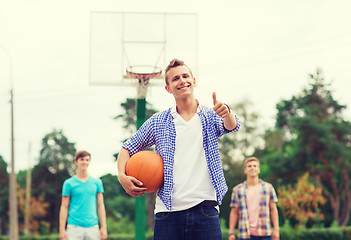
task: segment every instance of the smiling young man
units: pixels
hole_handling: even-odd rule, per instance
[[[187,239],[218,240],[222,239],[222,233],[220,227],[218,211],[218,204],[221,204],[224,195],[228,189],[225,181],[220,158],[218,144],[218,138],[226,133],[238,131],[240,124],[227,105],[217,100],[215,92],[213,96],[213,108],[203,106],[195,99],[194,92],[196,81],[189,67],[185,65],[183,61],[174,58],[165,70],[166,91],[174,96],[176,106],[155,114],[144,123],[133,137],[124,143],[118,157],[118,178],[121,184],[129,195],[136,197],[143,195],[146,190],[140,181],[125,174],[125,165],[129,158],[136,153],[149,147],[155,145],[155,151],[163,158],[164,166],[164,184],[157,192],[155,208],[155,216],[154,239],[159,240]]]
[[[260,161],[255,157],[248,157],[244,163],[244,172],[247,177],[246,181],[234,187],[232,192],[231,209],[229,221],[229,240],[235,240],[234,229],[239,221],[238,232],[239,240],[247,239],[254,240],[279,240],[279,230],[278,211],[275,203],[278,201],[274,188],[270,183],[262,181],[258,176],[260,172]],[[272,232],[271,224],[273,224],[273,230]]]
[[[60,240],[92,240],[107,239],[106,215],[103,197],[104,188],[103,190],[102,181],[89,176],[87,170],[90,162],[91,156],[88,152],[83,150],[76,153],[75,156],[75,163],[77,167],[76,175],[66,180],[63,185],[62,196],[62,201],[60,211],[59,228]],[[98,224],[100,220],[100,231]],[[67,224],[67,231],[66,228],[66,222]]]

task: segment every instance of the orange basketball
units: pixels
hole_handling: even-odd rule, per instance
[[[126,173],[128,176],[132,176],[141,181],[147,189],[147,193],[153,192],[159,189],[163,184],[163,160],[160,155],[154,152],[150,151],[142,151],[135,154],[127,161],[126,168]]]

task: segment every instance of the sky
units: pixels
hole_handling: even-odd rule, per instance
[[[321,68],[335,99],[341,104],[347,105],[344,115],[345,119],[351,121],[351,96],[350,92],[351,68],[351,2],[347,0],[315,0],[301,1],[263,0],[244,1],[228,0],[218,1],[196,0],[163,1],[109,0],[0,0],[0,155],[10,164],[11,155],[10,132],[10,90],[12,82],[14,93],[15,170],[18,171],[37,164],[41,145],[41,139],[54,129],[62,130],[64,135],[72,142],[76,143],[76,148],[88,150],[93,155],[89,171],[93,177],[100,177],[106,173],[117,174],[116,164],[112,155],[120,150],[122,140],[127,134],[122,127],[123,123],[112,118],[124,112],[119,105],[127,98],[136,98],[136,87],[106,86],[96,86],[89,84],[90,32],[90,14],[95,11],[114,12],[195,13],[198,17],[197,67],[194,72],[198,85],[195,93],[201,104],[212,106],[212,92],[216,91],[217,99],[232,105],[248,98],[252,103],[252,110],[259,113],[262,130],[273,126],[276,112],[275,106],[281,99],[288,99],[302,91],[308,84],[308,74],[315,72],[317,68]],[[163,110],[174,104],[173,98],[161,87],[149,87],[147,99],[156,109]],[[175,35],[186,38],[190,36],[179,31],[174,31]]]

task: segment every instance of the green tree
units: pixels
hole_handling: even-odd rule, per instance
[[[49,172],[55,174],[63,170],[67,170],[71,176],[73,175],[75,166],[74,164],[75,144],[68,141],[67,137],[63,134],[62,130],[59,131],[55,129],[51,133],[47,134],[42,140],[42,148],[40,152],[40,156],[39,161],[42,164],[46,165]]]
[[[328,89],[330,85],[325,83],[321,70],[317,70],[315,74],[310,74],[309,77],[311,82],[309,86],[303,89],[302,93],[287,100],[283,100],[277,104],[277,109],[276,130],[268,133],[266,137],[270,134],[271,138],[271,145],[266,147],[267,154],[265,158],[271,165],[271,169],[274,173],[276,178],[281,178],[286,183],[290,183],[305,172],[308,171],[312,180],[322,187],[332,213],[332,220],[336,221],[340,226],[346,226],[350,218],[351,202],[350,176],[351,170],[351,123],[342,118],[342,111],[347,107],[339,104],[333,97],[332,92]],[[272,136],[276,137],[275,140],[281,141],[281,143],[274,142]]]
[[[114,233],[118,232],[129,233],[134,234],[134,219],[135,215],[134,206],[134,199],[127,194],[119,183],[116,175],[107,174],[102,177],[101,178],[104,188],[104,199],[107,217],[108,229],[108,233]]]
[[[291,172],[291,165],[296,165],[296,162],[286,160],[292,150],[291,146],[288,145],[292,142],[285,137],[285,132],[281,129],[274,128],[276,129],[266,129],[263,135],[264,144],[263,148],[257,148],[255,152],[255,156],[259,158],[261,163],[261,169],[263,164],[264,171],[261,170],[261,177],[263,174],[267,181],[271,182],[275,186],[294,183],[295,180],[299,177],[301,173],[295,172]],[[289,178],[286,177],[285,173],[289,173]]]
[[[122,107],[124,112],[114,117],[114,119],[118,120],[122,120],[123,124],[123,128],[124,128],[127,134],[127,137],[123,142],[131,137],[136,131],[136,103],[137,103],[135,98],[128,98],[127,97],[126,102],[121,103],[121,107]],[[152,104],[148,102],[146,102],[146,119],[150,118],[153,114],[157,112],[152,106]]]
[[[116,175],[108,174],[105,175],[101,177],[101,178],[104,188],[104,198],[106,211],[107,215],[112,217],[113,219],[117,220],[122,216],[126,216],[130,219],[132,220],[133,219],[135,214],[133,208],[134,207],[130,208],[125,205],[121,205],[117,204],[117,202],[121,202],[120,200],[116,201],[117,198],[123,198],[130,202],[133,202],[131,197],[126,193],[120,183],[119,183]]]
[[[76,151],[75,144],[68,141],[67,137],[63,134],[62,130],[59,131],[55,129],[51,133],[47,134],[42,140],[42,148],[40,152],[39,163],[33,168],[32,187],[32,196],[45,202],[49,203],[47,210],[50,214],[46,215],[43,220],[47,223],[50,223],[50,231],[58,231],[58,226],[59,212],[61,201],[62,185],[65,180],[74,174],[74,155]]]
[[[7,171],[7,164],[4,160],[2,156],[0,154],[0,235],[1,235],[7,231],[5,231],[6,227],[6,226],[9,221],[8,216],[9,206],[8,202],[9,194],[9,175]]]
[[[240,119],[241,124],[239,132],[222,136],[219,140],[219,146],[223,168],[226,181],[229,189],[223,200],[221,207],[221,218],[228,224],[230,209],[231,191],[234,186],[245,180],[244,168],[243,161],[249,156],[253,155],[254,151],[263,144],[260,134],[258,122],[259,118],[259,114],[252,109],[252,104],[249,100],[245,100],[236,104],[232,104],[230,107]]]

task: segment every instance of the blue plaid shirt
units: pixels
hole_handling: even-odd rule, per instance
[[[138,152],[155,145],[155,151],[163,158],[164,166],[164,185],[158,190],[157,194],[165,205],[168,210],[172,210],[173,175],[173,168],[176,138],[176,131],[170,107],[170,109],[155,114],[146,121],[139,129],[136,134],[123,144],[122,147],[128,150],[131,156]],[[224,128],[223,119],[216,114],[211,108],[200,106],[200,111],[197,113],[201,119],[203,136],[203,145],[207,161],[208,168],[210,173],[210,178],[216,192],[218,203],[221,204],[223,198],[228,189],[225,181],[219,153],[218,138],[227,133],[238,131],[240,124],[236,115],[237,126],[233,130],[229,131]]]

